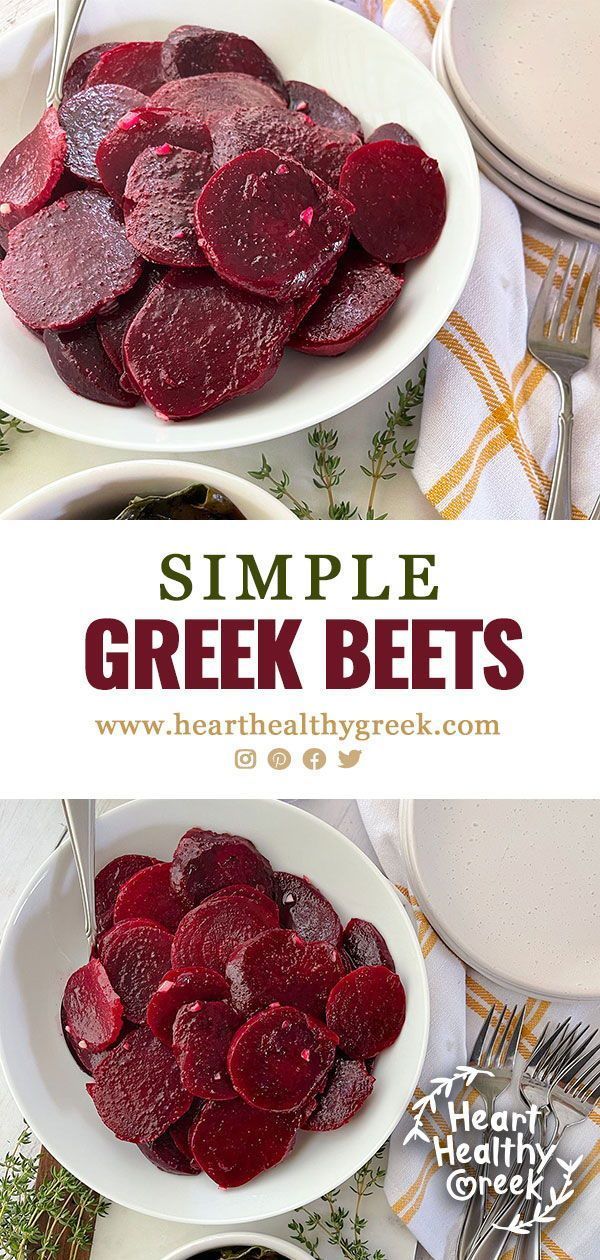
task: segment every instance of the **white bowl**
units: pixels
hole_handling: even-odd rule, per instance
[[[195,482],[202,482],[226,494],[248,520],[293,519],[293,513],[260,486],[226,471],[189,461],[157,460],[124,461],[83,470],[42,487],[3,512],[0,518],[25,520],[100,519],[114,517],[135,495],[168,494]]]
[[[416,1086],[427,1045],[429,1017],[428,989],[423,959],[412,924],[392,885],[352,843],[331,827],[301,810],[274,800],[208,801],[132,801],[99,818],[97,831],[98,867],[127,850],[169,859],[181,834],[192,824],[249,836],[276,866],[309,875],[329,896],[343,919],[358,915],[374,921],[386,937],[407,994],[407,1018],[399,1039],[378,1059],[374,1092],[353,1121],[341,1130],[325,1134],[300,1134],[293,1153],[279,1165],[241,1188],[224,1191],[206,1176],[190,1178],[167,1175],[149,1164],[133,1145],[120,1142],[100,1122],[85,1088],[85,1079],[70,1055],[60,1031],[60,1002],[67,976],[87,959],[76,873],[68,846],[63,845],[48,858],[23,894],[9,921],[0,953],[0,1058],[17,1106],[46,1148],[67,1168],[99,1193],[129,1208],[158,1217],[202,1225],[234,1225],[292,1212],[344,1182],[383,1145],[403,1114]]]
[[[198,1255],[219,1248],[251,1247],[270,1249],[287,1260],[306,1260],[307,1253],[301,1248],[290,1242],[268,1235],[249,1233],[226,1233],[202,1238],[193,1243],[188,1243],[166,1256],[163,1260],[191,1260]]]
[[[456,110],[428,70],[392,37],[376,25],[327,0],[176,0],[129,0],[125,13],[121,0],[98,0],[85,6],[74,52],[104,40],[163,38],[174,25],[193,22],[236,30],[255,38],[275,60],[285,77],[304,79],[329,90],[360,116],[367,133],[382,122],[398,119],[416,135],[425,149],[438,159],[448,187],[448,216],[441,238],[430,255],[407,268],[407,283],[399,303],[365,343],[337,359],[317,359],[288,351],[274,380],[264,389],[197,419],[167,425],[143,405],[127,411],[83,400],[72,394],[54,373],[41,342],[16,320],[5,303],[0,300],[0,343],[2,347],[0,407],[41,428],[98,445],[163,453],[223,449],[267,440],[322,422],[368,397],[412,362],[435,336],[460,296],[472,265],[479,231],[479,183],[473,150]],[[0,43],[0,152],[5,153],[35,122],[43,105],[51,51],[51,18],[45,15],[9,33]]]

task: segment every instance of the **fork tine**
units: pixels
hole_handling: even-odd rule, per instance
[[[481,1054],[495,1010],[495,1002],[491,1007],[485,1020],[482,1025],[472,1049],[470,1059],[470,1065],[481,1066]]]
[[[573,268],[576,260],[578,249],[577,240],[572,247],[571,251],[555,301],[550,319],[548,338],[552,339],[557,336],[562,322],[562,314],[572,276]],[[565,325],[569,317],[569,312],[571,305],[571,300],[569,300],[565,316]]]
[[[515,1006],[509,1014],[504,1029],[501,1039],[498,1045],[494,1056],[493,1067],[499,1067],[504,1066],[506,1061],[504,1051],[512,1024],[516,1014],[517,1007]]]
[[[556,1080],[559,1083],[565,1088],[569,1089],[576,1086],[583,1070],[588,1064],[598,1053],[599,1048],[597,1044],[589,1049],[589,1039],[587,1040],[585,1050],[569,1060],[562,1068],[561,1072]]]
[[[517,1018],[507,1052],[505,1061],[507,1066],[513,1067],[519,1046],[526,1012],[526,1004],[523,1005]]]
[[[554,283],[561,255],[564,249],[564,241],[560,239],[555,249],[536,299],[530,320],[528,333],[529,339],[539,339],[543,338],[546,321],[546,313],[551,295],[553,291]]]
[[[597,251],[590,275],[585,297],[583,301],[574,339],[574,343],[580,348],[584,349],[591,348],[591,338],[596,306],[600,273],[600,251]]]
[[[594,1030],[590,1031],[590,1026],[583,1026],[579,1023],[571,1032],[566,1042],[548,1068],[548,1073],[553,1080],[561,1079],[580,1062],[582,1056],[595,1035]]]
[[[592,1061],[588,1058],[583,1066],[583,1071],[580,1065],[575,1071],[573,1082],[569,1088],[578,1095],[585,1091],[586,1085],[593,1079],[600,1068],[600,1047],[597,1042],[591,1053]]]
[[[593,1110],[597,1106],[600,1101],[600,1073],[599,1071],[593,1082],[589,1086],[585,1098],[585,1102],[591,1102]]]
[[[490,1068],[494,1066],[494,1057],[495,1049],[502,1027],[507,1010],[506,1004],[504,1004],[496,1024],[492,1035],[486,1049],[486,1060],[483,1066]]]
[[[571,328],[571,334],[567,340],[576,341],[580,318],[579,306],[582,289],[591,263],[592,263],[594,251],[592,244],[589,244],[584,254],[572,295],[569,318],[566,322]]]
[[[569,1017],[557,1026],[544,1047],[540,1047],[542,1053],[534,1060],[533,1055],[529,1065],[537,1067],[538,1074],[542,1075],[550,1063],[555,1059],[556,1055],[562,1051],[572,1032],[569,1028],[571,1021]]]

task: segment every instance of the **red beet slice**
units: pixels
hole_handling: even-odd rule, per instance
[[[234,1088],[247,1103],[261,1109],[287,1112],[297,1110],[305,1105],[332,1068],[335,1057],[337,1037],[319,1021],[291,1006],[275,1005],[253,1016],[234,1036],[228,1055],[228,1068]]]
[[[115,43],[105,42],[85,51],[76,58],[69,68],[65,77],[63,92],[63,101],[86,86],[88,77],[101,56],[110,49],[119,46]]]
[[[138,871],[153,864],[157,860],[146,855],[134,854],[124,854],[114,859],[101,869],[95,877],[96,920],[99,932],[103,932],[112,926],[115,901],[121,886]]]
[[[385,939],[375,926],[369,921],[358,918],[354,918],[349,921],[344,930],[342,938],[342,943],[345,951],[349,957],[353,968],[382,965],[396,972],[394,961]]]
[[[100,942],[100,956],[113,986],[121,998],[126,1017],[133,1023],[140,1024],[145,1022],[148,1002],[170,966],[172,935],[163,928],[150,921],[134,920],[117,924],[107,932]]]
[[[243,895],[263,906],[266,910],[267,914],[271,914],[274,903],[273,898],[269,896],[258,888],[247,884],[231,884],[212,893],[209,897],[204,899],[203,904],[205,905],[211,902],[231,896]],[[278,906],[275,913],[279,914]]]
[[[64,1006],[61,1006],[61,1023],[64,1040],[71,1055],[81,1070],[89,1076],[93,1077],[102,1061],[113,1050],[113,1046],[97,1052],[81,1048],[66,1031],[66,1026],[67,1021],[64,1010]],[[132,1031],[132,1026],[125,1020],[115,1046]]]
[[[44,343],[51,361],[57,373],[70,390],[81,397],[110,406],[131,407],[136,403],[134,397],[123,390],[119,382],[119,375],[104,350],[96,329],[92,324],[80,328],[61,330],[47,329],[44,333]]]
[[[123,1019],[123,1004],[113,988],[104,967],[98,959],[94,958],[72,974],[66,984],[62,1003],[65,1020],[65,1032],[76,1044],[79,1050],[95,1052],[104,1050],[116,1041],[121,1031]]]
[[[266,932],[244,944],[232,954],[226,968],[226,975],[231,991],[231,1001],[236,1010],[246,1017],[276,1002],[296,1007],[305,1013],[320,1017],[324,1016],[327,998],[332,988],[345,973],[344,963],[336,948],[328,942],[305,942],[293,932],[278,929]]]
[[[136,42],[121,43],[103,52],[92,69],[87,80],[87,86],[110,83],[124,85],[137,90],[147,96],[152,95],[160,87],[164,80],[161,62],[162,45],[161,41],[151,42]]]
[[[275,65],[263,50],[252,40],[237,33],[190,25],[184,25],[172,31],[163,43],[162,62],[165,79],[169,80],[197,76],[209,73],[240,72],[261,80],[285,97],[286,93],[281,77]]]
[[[289,157],[284,163],[277,154],[265,148],[243,154],[215,173],[201,192],[196,207],[196,224],[199,242],[212,266],[228,282],[281,302],[301,297],[329,279],[350,238],[349,215],[353,208],[321,179]]]
[[[188,1111],[193,1099],[182,1086],[178,1065],[172,1051],[155,1038],[147,1027],[136,1029],[108,1054],[98,1068],[95,1080],[87,1089],[104,1124],[121,1140],[137,1143],[151,1143]]]
[[[143,273],[136,286],[121,298],[114,309],[109,314],[100,316],[97,321],[96,326],[103,348],[116,369],[120,377],[125,376],[125,380],[121,380],[121,387],[127,392],[138,392],[125,373],[123,350],[124,339],[128,328],[134,317],[144,304],[152,288],[162,278],[163,272],[157,267],[149,267]]]
[[[446,192],[444,180],[436,161],[417,146],[387,140],[363,146],[347,158],[340,177],[340,188],[355,206],[351,228],[364,249],[375,258],[388,264],[401,263],[428,253],[439,239],[446,217]]]
[[[367,143],[375,143],[385,140],[391,140],[403,144],[418,146],[418,142],[412,134],[399,124],[394,122],[383,124],[376,128],[368,138]]]
[[[171,877],[175,888],[195,906],[213,893],[240,883],[257,888],[271,897],[273,892],[273,872],[269,862],[256,848],[251,841],[243,837],[191,827],[180,840],[173,856]]]
[[[315,122],[332,130],[346,132],[358,136],[362,141],[363,131],[359,119],[346,107],[325,91],[305,82],[293,80],[286,83],[289,99],[289,109],[306,114]]]
[[[226,119],[239,109],[249,110],[255,108],[285,111],[286,103],[278,93],[262,81],[247,74],[233,73],[210,73],[182,79],[176,79],[166,83],[153,94],[152,105],[158,108],[177,110],[199,117],[210,127]]]
[[[114,922],[117,923],[134,918],[146,918],[163,926],[170,932],[174,932],[182,918],[189,908],[189,904],[176,892],[171,883],[171,862],[158,862],[137,872],[120,888],[114,908]]]
[[[195,203],[202,189],[212,173],[211,155],[164,145],[144,150],[138,156],[130,169],[126,183],[124,205],[126,234],[132,245],[146,258],[158,264],[183,267],[204,266],[206,260],[197,240],[194,216]]]
[[[99,146],[96,158],[102,184],[114,199],[120,202],[123,198],[128,173],[136,157],[147,148],[151,146],[159,147],[167,143],[177,147],[210,154],[212,150],[210,133],[202,121],[170,109],[160,109],[149,106],[125,115]]]
[[[361,1108],[372,1092],[376,1079],[369,1073],[365,1064],[359,1060],[351,1060],[338,1056],[324,1091],[318,1100],[315,1108],[302,1124],[303,1129],[315,1132],[325,1132],[339,1129],[349,1122]]]
[[[173,1048],[178,1060],[183,1085],[192,1095],[208,1100],[225,1100],[235,1097],[227,1066],[227,1057],[233,1036],[240,1024],[240,1018],[227,1001],[197,1001],[181,1008],[176,1017],[173,1029]]]
[[[7,302],[19,319],[32,328],[69,328],[83,323],[112,304],[116,298],[133,287],[142,272],[142,261],[128,242],[115,205],[101,193],[89,190],[73,193],[41,210],[11,231],[7,255],[2,265],[0,287]]]
[[[93,87],[87,87],[70,97],[61,104],[59,115],[60,122],[66,134],[67,149],[65,162],[68,169],[75,176],[95,185],[102,184],[96,163],[96,154],[100,143],[113,129],[119,119],[130,111],[143,108],[148,98],[136,89],[117,84],[103,83]]]
[[[275,888],[277,900],[280,906],[282,926],[291,929],[307,941],[330,941],[337,946],[342,936],[342,925],[330,902],[307,878],[286,872],[275,872]]]
[[[348,1057],[358,1059],[370,1059],[391,1045],[397,1038],[404,1024],[405,1012],[405,992],[398,975],[384,966],[365,966],[351,972],[340,980],[331,992],[327,1004],[327,1025],[339,1038],[340,1048]]]
[[[170,1128],[169,1133],[178,1149],[190,1162],[194,1162],[191,1147],[191,1134],[199,1115],[205,1104],[202,1100],[194,1099],[192,1106],[188,1112]]]
[[[125,339],[126,368],[140,392],[159,417],[165,419],[181,419],[200,415],[236,397],[262,388],[275,374],[293,323],[294,309],[292,304],[278,304],[232,288],[206,269],[170,273],[153,291],[142,309],[131,324]],[[237,872],[234,882],[253,882],[242,872]]]
[[[275,903],[268,903],[273,908],[268,910],[253,899],[239,895],[230,897],[212,900],[194,908],[183,919],[175,935],[172,952],[173,965],[178,967],[201,966],[210,968],[224,974],[229,957],[241,944],[262,932],[277,926],[278,914]]]
[[[204,1107],[192,1132],[191,1142],[194,1159],[206,1174],[222,1188],[231,1188],[245,1184],[280,1162],[292,1150],[299,1122],[294,1115],[268,1113],[247,1105],[241,1098],[226,1102],[210,1102]]]
[[[200,1174],[200,1169],[191,1158],[187,1158],[177,1146],[170,1131],[160,1136],[150,1143],[138,1143],[138,1149],[149,1161],[162,1171],[176,1175],[190,1175],[195,1176]]]
[[[48,203],[63,172],[67,147],[67,138],[59,122],[57,111],[54,107],[49,107],[31,132],[20,141],[9,153],[0,167],[0,226],[6,232]]]
[[[212,126],[215,169],[226,164],[243,153],[265,147],[283,157],[291,157],[318,175],[333,187],[337,187],[341,170],[347,158],[361,143],[358,137],[330,130],[315,123],[305,114],[263,107],[262,109],[251,108],[236,111],[232,116]]]
[[[367,337],[396,301],[403,287],[403,276],[394,274],[385,264],[374,261],[358,250],[351,250],[341,261],[332,279],[291,338],[290,344],[302,353],[330,357],[342,354]]]
[[[211,1001],[229,998],[229,988],[224,978],[216,971],[198,967],[185,968],[177,968],[167,971],[149,1002],[147,1010],[147,1022],[154,1034],[167,1045],[172,1045],[173,1035],[173,1025],[177,1014],[181,1007],[197,1000]]]

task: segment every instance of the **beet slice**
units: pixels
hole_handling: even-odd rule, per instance
[[[71,1055],[81,1070],[90,1077],[94,1076],[100,1064],[103,1060],[122,1039],[134,1029],[127,1021],[123,1021],[121,1031],[117,1040],[113,1045],[101,1051],[92,1051],[88,1049],[82,1049],[66,1031],[67,1020],[63,1005],[61,1005],[61,1024],[64,1040]]]
[[[286,90],[278,70],[262,48],[252,40],[236,33],[191,25],[183,25],[170,32],[163,44],[162,53],[162,62],[164,77],[169,80],[203,75],[208,73],[239,72],[261,80],[285,98]]]
[[[190,1162],[194,1162],[191,1147],[191,1134],[199,1115],[205,1104],[201,1099],[194,1099],[191,1107],[187,1113],[183,1116],[169,1129],[169,1133],[178,1149]]]
[[[163,272],[157,267],[152,266],[145,269],[135,287],[122,297],[111,312],[98,318],[96,322],[97,331],[104,350],[115,367],[121,379],[121,389],[138,394],[137,390],[125,372],[123,353],[123,343],[128,328],[134,317],[144,304],[153,287],[162,278]]]
[[[342,945],[350,960],[353,968],[383,965],[392,971],[396,971],[393,958],[384,937],[371,922],[358,918],[352,918],[345,927],[342,938]]]
[[[211,128],[217,123],[227,119],[238,109],[248,110],[258,108],[285,111],[286,103],[278,93],[262,81],[247,74],[225,72],[205,74],[187,78],[176,79],[166,83],[151,97],[153,107],[181,111],[200,118]]]
[[[172,1051],[155,1038],[147,1027],[136,1029],[117,1046],[107,1054],[98,1068],[94,1082],[88,1085],[87,1089],[104,1124],[121,1140],[137,1143],[151,1143],[187,1112],[193,1100],[182,1085],[178,1065]]]
[[[273,898],[269,896],[259,888],[246,884],[230,884],[218,890],[203,900],[203,905],[231,896],[243,895],[263,906],[267,913],[271,915],[273,904],[278,916],[279,910],[275,904]]]
[[[124,1014],[133,1024],[145,1023],[148,1003],[163,977],[170,968],[172,935],[154,922],[137,919],[117,924],[107,932],[100,942],[100,956],[113,986],[123,1002]]]
[[[103,83],[93,87],[87,87],[70,97],[61,104],[59,115],[60,122],[65,131],[67,148],[65,162],[68,170],[75,176],[89,183],[100,185],[101,181],[96,162],[96,155],[99,144],[114,128],[118,120],[130,111],[143,108],[148,98],[136,89],[118,84]]]
[[[172,1045],[174,1020],[182,1006],[198,1000],[211,1001],[229,998],[229,988],[225,980],[218,972],[205,968],[191,967],[189,968],[175,968],[167,971],[149,1002],[147,1010],[147,1022],[153,1033],[168,1046]]]
[[[352,230],[363,248],[375,258],[388,264],[401,263],[428,253],[439,238],[446,218],[446,192],[444,180],[436,161],[417,146],[386,140],[366,145],[348,156],[340,177],[340,188],[355,206],[352,222]]]
[[[169,1130],[150,1143],[138,1143],[138,1149],[149,1161],[162,1171],[176,1175],[196,1176],[200,1174],[201,1170],[192,1159],[185,1156],[177,1146]]]
[[[301,297],[329,279],[348,242],[350,232],[349,219],[352,207],[320,178],[290,157],[283,163],[277,154],[267,149],[259,149],[242,155],[215,173],[201,192],[196,207],[196,225],[200,244],[212,266],[228,282],[280,302]]]
[[[404,1024],[406,1000],[403,986],[397,974],[384,966],[365,966],[351,972],[340,980],[330,994],[327,1004],[327,1025],[339,1038],[340,1048],[350,1059],[370,1059],[388,1047],[397,1039]]]
[[[291,929],[307,941],[329,941],[336,945],[341,941],[342,925],[334,909],[322,892],[305,877],[281,871],[275,873],[275,893],[280,908],[282,926]]]
[[[291,157],[318,175],[333,187],[337,187],[341,171],[348,156],[361,145],[360,139],[345,133],[336,132],[314,123],[306,114],[264,107],[238,110],[228,118],[211,126],[213,141],[215,170],[248,151],[265,148],[277,153],[282,158]]]
[[[189,904],[176,892],[171,883],[171,862],[158,862],[135,873],[121,888],[117,897],[114,909],[114,924],[134,918],[146,918],[166,928],[172,934],[189,908]]]
[[[124,342],[126,368],[140,392],[159,417],[165,419],[181,419],[200,415],[236,397],[262,388],[275,374],[293,323],[294,309],[292,304],[279,304],[233,289],[206,268],[171,273],[156,287],[130,326]],[[235,881],[254,882],[242,872],[237,872]]]
[[[95,46],[79,55],[73,62],[67,71],[65,78],[63,90],[63,101],[86,86],[88,77],[101,56],[110,49],[119,46],[113,42],[106,42]]]
[[[363,140],[363,131],[359,119],[346,107],[325,91],[302,81],[291,80],[286,83],[289,99],[289,108],[294,111],[308,115],[315,122],[332,130],[347,132]]]
[[[137,90],[147,96],[152,95],[164,81],[161,61],[162,41],[133,41],[116,45],[104,51],[96,62],[89,75],[86,86],[109,83],[123,85]]]
[[[137,854],[125,854],[117,857],[102,868],[95,877],[95,888],[96,916],[98,931],[103,932],[112,926],[115,901],[122,885],[138,871],[155,863],[156,859],[145,855]]]
[[[112,304],[116,298],[133,287],[141,273],[143,263],[128,241],[116,208],[109,198],[97,191],[75,192],[43,209],[11,230],[8,251],[1,270],[0,287],[7,302],[19,319],[32,328],[69,328],[83,323]]]
[[[240,946],[230,957],[226,969],[226,977],[230,985],[232,1005],[246,1018],[275,1002],[293,1006],[306,1013],[319,1017],[324,1016],[328,994],[345,972],[344,963],[335,946],[327,942],[305,942],[293,932],[281,929],[275,929],[264,933]]]
[[[6,232],[47,204],[64,170],[65,158],[67,150],[67,138],[60,124],[56,108],[48,107],[34,128],[9,153],[0,167],[0,226]]]
[[[87,325],[81,328],[62,330],[46,329],[43,338],[45,347],[56,372],[72,392],[89,400],[111,406],[128,407],[135,405],[135,398],[123,390],[119,381],[119,375],[104,350],[95,326]]]
[[[167,143],[177,147],[210,154],[212,150],[210,132],[201,120],[171,109],[158,109],[151,105],[143,109],[133,111],[123,117],[99,145],[96,160],[102,184],[112,197],[120,203],[124,194],[128,173],[136,157],[147,148],[151,146],[159,147]]]
[[[390,122],[381,125],[373,131],[368,138],[367,143],[375,143],[385,140],[391,140],[398,143],[418,146],[418,142],[412,134],[399,124],[394,122]]]
[[[338,1056],[324,1091],[318,1100],[315,1107],[303,1121],[301,1127],[306,1130],[314,1132],[325,1132],[339,1129],[349,1122],[357,1113],[367,1100],[373,1089],[376,1080],[369,1072],[364,1062]]]
[[[173,1028],[173,1048],[178,1061],[183,1085],[194,1096],[207,1100],[225,1100],[235,1097],[227,1066],[227,1056],[232,1039],[240,1024],[240,1018],[227,1001],[198,1001],[181,1007],[176,1017]]]
[[[387,313],[398,298],[403,287],[404,277],[393,272],[385,264],[377,262],[358,250],[351,250],[341,261],[331,281],[304,318],[290,340],[290,346],[303,353],[318,356],[332,357],[344,353],[366,338]]]
[[[173,965],[179,967],[199,966],[211,968],[224,975],[229,956],[244,942],[277,925],[278,913],[274,903],[269,911],[253,899],[238,895],[209,901],[196,907],[185,916],[175,934],[172,951]]]
[[[127,179],[124,204],[126,234],[132,245],[146,258],[158,264],[183,267],[205,266],[206,258],[198,243],[195,227],[194,209],[197,198],[212,173],[212,162],[210,154],[181,149],[166,144],[144,150],[131,166]]]
[[[289,1112],[304,1107],[333,1066],[338,1038],[319,1021],[291,1006],[274,1005],[252,1017],[235,1034],[228,1054],[228,1068],[234,1088],[247,1103],[260,1109]]]
[[[273,893],[273,873],[271,865],[248,838],[224,833],[219,833],[198,828],[190,828],[180,840],[173,856],[171,876],[175,888],[195,906],[213,893],[241,883],[257,888],[271,898]]]
[[[123,1016],[123,1006],[121,1000],[113,989],[106,971],[98,959],[92,958],[89,962],[74,972],[67,981],[62,1002],[65,1020],[65,1032],[76,1044],[79,1050],[95,1052],[102,1051],[116,1042],[122,1028]]]
[[[222,1188],[231,1188],[245,1184],[280,1162],[292,1150],[299,1122],[295,1116],[262,1111],[248,1105],[240,1098],[227,1102],[210,1102],[204,1107],[192,1132],[191,1142],[194,1159],[206,1174]]]

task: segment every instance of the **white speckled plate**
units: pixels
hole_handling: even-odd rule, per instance
[[[400,802],[400,835],[408,865],[411,886],[425,915],[450,948],[470,966],[492,980],[532,996],[576,1000],[600,999],[600,800],[419,800]]]

